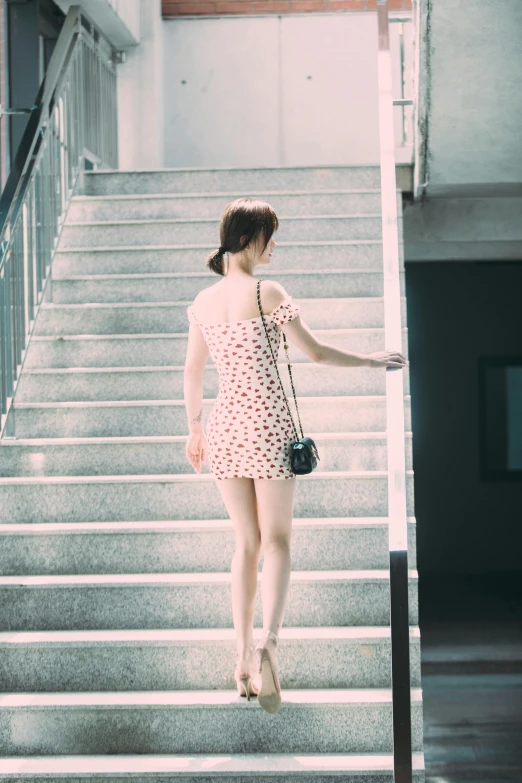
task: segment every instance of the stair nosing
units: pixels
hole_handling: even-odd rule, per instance
[[[86,334],[69,334],[35,335],[31,335],[31,342],[60,342],[71,341],[78,342],[82,341],[89,342],[100,342],[112,340],[119,340],[124,341],[136,339],[141,340],[149,339],[153,340],[166,339],[187,339],[189,331],[181,331],[179,332],[130,333],[126,332],[120,333]],[[352,334],[355,336],[365,333],[380,332],[385,332],[385,327],[381,326],[367,327],[363,327],[315,328],[314,332],[320,332],[337,333],[342,335],[347,334]],[[404,332],[408,331],[407,325],[400,328]]]
[[[186,242],[182,243],[174,243],[154,245],[147,244],[143,245],[121,245],[115,246],[111,245],[89,246],[77,246],[69,248],[57,248],[55,254],[68,253],[91,252],[137,251],[174,250],[178,249],[182,251],[189,250],[200,250],[203,252],[209,252],[213,249],[214,245],[210,243],[197,243]],[[278,248],[309,246],[313,247],[320,246],[326,246],[367,245],[382,245],[382,239],[374,238],[369,239],[357,238],[358,239],[318,240],[291,240],[278,242]]]
[[[27,447],[45,445],[84,445],[88,444],[99,445],[108,445],[142,443],[146,445],[150,443],[183,443],[188,435],[151,435],[149,436],[110,436],[60,437],[18,438],[5,436],[0,442],[0,447],[5,446],[15,447],[20,446]],[[375,440],[386,439],[387,435],[385,430],[378,431],[361,431],[311,432],[309,437],[327,440],[364,440],[368,439]],[[412,431],[405,430],[405,437],[412,437]]]
[[[197,520],[156,520],[89,522],[53,522],[31,523],[0,523],[0,535],[16,536],[21,535],[52,535],[89,534],[95,532],[106,534],[118,532],[157,533],[174,531],[179,533],[192,532],[219,532],[233,530],[233,523],[226,519],[218,519],[210,520],[201,519]],[[293,528],[308,529],[344,529],[353,530],[386,529],[389,524],[389,517],[352,517],[293,518]],[[406,520],[409,526],[416,525],[416,518],[410,515]]]
[[[226,197],[235,198],[246,196],[250,191],[235,191],[195,191],[180,193],[168,193],[124,194],[118,195],[91,195],[80,194],[72,197],[71,202],[75,203],[121,199],[126,201],[155,199],[164,200],[175,198],[203,198]],[[307,195],[311,196],[318,195],[339,195],[368,193],[375,194],[381,193],[381,187],[377,188],[320,189],[300,190],[263,189],[262,195]],[[396,192],[403,193],[398,188]]]
[[[0,477],[0,486],[19,485],[85,484],[124,483],[130,484],[148,483],[187,482],[214,481],[214,476],[210,473],[199,474],[183,473],[151,474],[65,475]],[[342,478],[376,480],[388,479],[389,475],[388,470],[370,470],[364,471],[360,470],[326,471],[316,470],[312,473],[299,476],[300,481],[304,479],[309,481],[330,479],[334,480]],[[405,469],[405,477],[413,477],[414,469]]]
[[[174,364],[170,365],[135,365],[125,366],[121,365],[111,366],[87,366],[65,367],[46,367],[40,368],[24,367],[23,373],[26,375],[49,375],[68,374],[72,375],[81,373],[90,374],[119,373],[127,372],[132,373],[157,372],[185,372],[185,365],[179,364]],[[322,365],[307,358],[299,362],[299,366],[312,370]],[[364,372],[375,369],[364,366],[359,366],[345,369],[349,369],[353,372],[358,370]],[[210,364],[204,368],[206,372],[218,373],[218,369],[215,365]],[[277,362],[278,366],[284,366],[288,363],[282,359]],[[351,397],[353,395],[347,394],[343,396]]]
[[[113,774],[128,777],[151,775],[156,780],[163,776],[174,774],[183,778],[206,772],[205,779],[209,776],[209,761],[212,769],[211,777],[222,781],[226,774],[228,783],[231,777],[241,773],[273,773],[275,769],[288,776],[288,780],[292,781],[292,772],[302,776],[303,771],[335,777],[337,772],[343,776],[343,782],[347,772],[369,771],[374,772],[393,771],[393,754],[353,753],[326,754],[328,762],[322,767],[325,757],[323,753],[277,754],[224,754],[213,753],[196,755],[192,754],[136,755],[119,754],[109,755],[36,756],[0,758],[0,780],[13,777],[19,778],[40,775],[60,777],[73,775],[75,780],[101,774],[105,776]],[[415,771],[424,770],[424,752],[413,752],[413,767]],[[335,756],[335,766],[331,763]]]
[[[100,588],[117,585],[128,587],[166,585],[229,584],[232,577],[229,571],[223,572],[187,572],[140,574],[92,574],[68,575],[0,576],[0,587],[17,589],[23,586],[27,588],[80,588],[86,585]],[[309,583],[361,582],[388,583],[390,579],[390,569],[367,569],[337,570],[314,570],[302,571],[292,570],[289,581]],[[417,569],[408,569],[408,579],[414,581],[418,579]]]
[[[64,303],[42,302],[40,305],[40,310],[45,310],[82,309],[87,311],[89,309],[101,309],[130,307],[135,308],[147,307],[151,308],[166,307],[176,307],[185,308],[192,303],[192,300],[166,300],[162,301],[132,302],[133,301],[124,302],[96,302]],[[309,297],[293,297],[294,302],[301,304],[307,304],[319,302],[327,302],[331,304],[333,302],[341,302],[347,304],[351,304],[355,301],[359,303],[372,304],[382,303],[384,297],[380,296],[334,297],[311,298]],[[406,300],[405,296],[401,294],[401,300]]]
[[[244,705],[239,702],[236,690],[179,690],[177,691],[127,691],[32,693],[4,693],[1,697],[3,708],[7,710],[34,708],[62,708],[84,709],[88,708],[149,709],[153,707],[182,707],[196,706],[208,708],[212,706],[228,706],[232,709],[244,709]],[[284,689],[285,702],[288,707],[304,704],[323,708],[331,704],[391,704],[392,700],[391,688],[369,688],[363,689],[338,688],[334,689]],[[422,693],[421,688],[410,688],[412,703],[422,704]]]
[[[107,280],[168,279],[191,278],[207,278],[211,276],[212,272],[204,271],[162,272],[153,272],[119,273],[72,275],[53,275],[53,282],[88,280]],[[383,267],[352,267],[337,269],[324,269],[319,267],[315,269],[277,269],[277,275],[303,276],[347,275],[368,275],[383,274]],[[292,297],[298,302],[299,297]],[[360,297],[346,297],[351,299]],[[383,297],[373,297],[378,299]]]
[[[101,400],[61,401],[19,402],[13,401],[12,409],[51,408],[55,407],[68,408],[82,408],[91,407],[95,408],[112,407],[179,407],[184,406],[184,401],[180,399],[168,400],[147,400],[140,399],[136,400]],[[366,402],[386,401],[386,394],[351,395],[311,396],[307,397],[298,394],[297,398],[301,401],[306,402],[332,403],[346,400]],[[211,405],[216,398],[202,398],[203,405]],[[404,393],[404,401],[409,400],[412,395]]]
[[[215,628],[211,629],[159,629],[63,630],[27,631],[0,631],[0,649],[18,649],[22,647],[33,647],[52,646],[56,647],[89,646],[119,646],[142,645],[153,646],[162,643],[176,645],[199,642],[211,646],[217,642],[227,644],[236,642],[235,630],[231,628]],[[323,626],[305,627],[293,626],[280,629],[280,640],[286,644],[310,641],[326,642],[340,641],[376,644],[391,641],[391,626]],[[420,627],[415,624],[409,624],[410,643],[420,643]],[[254,628],[254,635],[261,633],[261,629]]]
[[[87,178],[102,176],[132,176],[138,174],[160,174],[202,172],[247,172],[258,171],[264,174],[269,174],[275,171],[285,172],[290,171],[322,171],[327,170],[334,171],[346,169],[354,169],[368,171],[378,170],[380,173],[381,163],[362,164],[358,163],[334,163],[332,164],[288,164],[248,166],[231,165],[219,166],[212,166],[164,167],[126,170],[104,169],[98,169],[84,172]],[[411,163],[400,163],[396,166],[411,168]]]
[[[215,225],[218,221],[216,217],[210,217],[200,216],[192,217],[187,216],[176,218],[121,218],[106,220],[72,221],[66,223],[67,228],[80,228],[102,226],[128,226],[132,224],[136,224],[142,226],[145,224],[159,224],[163,225],[170,224],[183,224],[208,223]],[[282,214],[278,216],[280,221],[285,221],[318,220],[316,221],[328,220],[377,219],[382,218],[382,212],[372,213],[370,212],[366,213],[339,213],[296,215],[286,215]]]

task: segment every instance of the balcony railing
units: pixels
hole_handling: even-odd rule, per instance
[[[72,195],[85,168],[118,166],[117,137],[116,52],[108,41],[76,5],[69,10],[26,127],[12,168],[0,199],[0,437],[6,434],[8,415],[36,317],[44,292],[54,254]]]
[[[392,682],[394,783],[412,783],[412,736],[411,713],[410,649],[408,590],[408,542],[405,455],[404,392],[403,370],[390,368],[386,372],[389,550],[390,572],[391,678]],[[378,24],[378,86],[383,255],[384,275],[384,322],[385,344],[402,352],[402,336],[399,245],[394,124],[393,105],[405,105],[402,98],[394,100],[392,89],[392,65],[390,53],[389,20],[387,0],[377,0]]]

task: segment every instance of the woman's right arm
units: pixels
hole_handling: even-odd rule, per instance
[[[283,326],[285,333],[293,344],[314,362],[323,365],[352,367],[359,366],[369,366],[369,356],[361,353],[345,351],[325,342],[318,340],[301,317],[298,316]]]
[[[362,353],[346,351],[335,346],[317,339],[299,315],[284,326],[285,332],[290,340],[294,344],[314,362],[322,365],[344,367],[356,367],[356,366],[401,368],[409,364],[404,356],[399,351],[378,351],[367,355]]]
[[[362,353],[346,351],[317,339],[308,326],[299,315],[284,324],[284,331],[292,343],[315,363],[331,366],[350,367],[362,366],[373,367],[394,367],[398,368],[409,365],[407,361],[399,351],[378,351],[368,355]],[[269,304],[271,309],[279,304],[289,296],[283,286],[274,281],[267,282],[267,293],[270,300]]]

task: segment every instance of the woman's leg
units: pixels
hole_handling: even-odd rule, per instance
[[[236,632],[239,663],[246,662],[249,656],[249,650],[253,642],[253,627],[258,569],[260,554],[260,540],[254,483],[254,479],[245,477],[215,480],[226,508],[234,527],[236,547],[231,566],[232,607],[234,627]]]
[[[263,628],[265,632],[270,630],[277,634],[283,623],[291,569],[290,547],[296,477],[289,479],[254,479],[262,550],[264,558],[262,576]],[[266,646],[273,649],[275,643],[271,639]]]

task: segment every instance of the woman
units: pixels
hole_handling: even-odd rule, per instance
[[[235,529],[236,547],[231,567],[233,620],[237,638],[237,663],[235,675],[240,695],[257,695],[260,705],[268,712],[278,712],[281,701],[276,655],[279,629],[282,625],[291,570],[290,545],[296,475],[291,471],[290,452],[294,432],[267,340],[267,330],[274,356],[278,358],[282,324],[290,340],[313,362],[338,366],[404,367],[407,363],[402,353],[386,350],[367,355],[344,351],[317,339],[299,316],[299,308],[279,283],[263,279],[259,287],[254,276],[254,268],[268,266],[276,244],[272,237],[280,223],[269,203],[252,199],[236,199],[225,208],[220,225],[221,247],[207,258],[206,266],[224,279],[200,292],[187,310],[190,325],[184,379],[184,396],[190,430],[186,447],[187,458],[198,473],[208,453],[209,465]],[[208,443],[202,426],[202,378],[209,352],[219,372],[219,393],[207,422]],[[262,575],[263,636],[253,647],[253,620],[261,545],[264,556]],[[255,676],[252,657],[258,657]],[[259,314],[259,301],[265,324]]]

